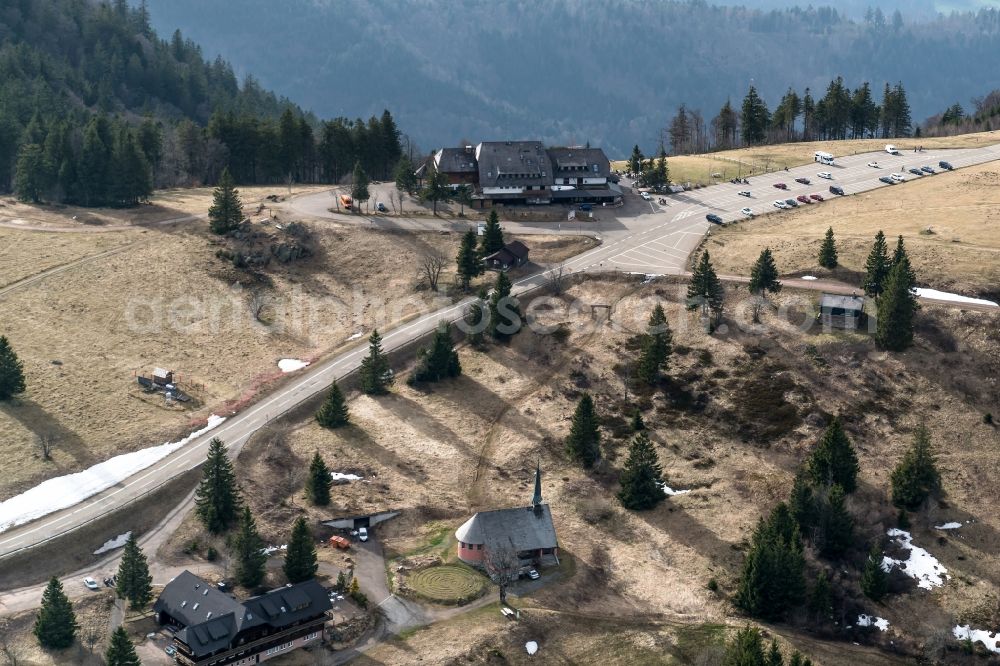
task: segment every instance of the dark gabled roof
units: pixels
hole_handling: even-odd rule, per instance
[[[476,156],[478,163],[480,186],[485,187],[534,185],[550,182],[552,171],[548,155],[540,141],[509,141],[505,142],[481,142],[476,149]]]
[[[834,309],[834,308],[846,310],[859,311],[863,310],[864,301],[863,297],[823,293],[820,304],[821,309]]]
[[[513,263],[515,259],[518,260],[523,260],[527,258],[530,250],[524,244],[519,241],[512,241],[496,252],[485,257],[484,260],[496,259],[505,264]]]
[[[190,572],[185,570],[167,584],[153,606],[155,612],[165,612],[186,626],[199,624],[213,617],[220,617],[227,614],[242,615],[243,607],[239,602]]]
[[[536,512],[533,507],[523,507],[480,512],[476,514],[462,525],[456,532],[456,538],[462,542],[472,544],[484,544],[487,549],[503,547],[509,543],[518,551],[557,547],[558,543],[548,504],[540,504]]]
[[[434,156],[434,163],[437,170],[443,173],[476,173],[478,170],[478,165],[476,160],[474,151],[458,148],[441,148]]]
[[[249,599],[243,603],[249,613],[276,628],[282,628],[308,618],[317,616],[332,608],[331,603],[323,587],[316,580],[309,580],[298,584],[275,589],[263,595]]]
[[[568,175],[582,176],[585,171],[591,177],[608,177],[610,173],[610,163],[603,150],[599,148],[551,148],[547,150],[555,176]]]

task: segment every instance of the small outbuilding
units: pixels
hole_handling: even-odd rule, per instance
[[[494,253],[485,257],[484,260],[486,267],[494,270],[505,271],[522,266],[528,262],[529,250],[524,244],[519,241],[513,241]]]
[[[838,328],[852,330],[859,329],[865,317],[864,308],[864,298],[856,295],[825,294],[821,296],[820,307],[820,319],[823,326],[829,328]]]

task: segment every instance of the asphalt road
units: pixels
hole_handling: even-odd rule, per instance
[[[830,184],[840,185],[848,195],[885,186],[876,177],[911,166],[934,165],[945,159],[958,168],[1000,159],[1000,144],[976,149],[952,150],[929,150],[921,154],[906,153],[896,158],[883,152],[837,157],[835,167],[813,164],[752,178],[750,186],[726,183],[667,197],[668,205],[646,202],[633,194],[627,195],[623,208],[597,210],[600,227],[595,222],[515,224],[504,224],[509,231],[525,233],[589,233],[601,238],[602,244],[561,264],[567,273],[617,271],[651,274],[683,274],[687,257],[698,244],[710,225],[704,218],[710,211],[729,221],[741,217],[738,210],[748,205],[758,212],[774,210],[770,203],[779,197],[773,183],[786,182],[790,189],[781,198],[826,191]],[[210,439],[219,436],[236,454],[249,437],[261,427],[321,391],[357,367],[367,351],[366,341],[360,339],[355,347],[304,370],[242,412],[228,415],[224,424],[131,478],[74,506],[0,534],[0,558],[67,533],[138,498],[185,471],[203,463]],[[328,192],[301,197],[291,202],[292,209],[309,215],[404,228],[466,228],[469,222],[428,219],[369,218],[357,215],[345,216],[327,212],[333,199]],[[441,322],[457,321],[471,298],[417,318],[384,333],[383,346],[390,351],[432,330]],[[546,274],[539,272],[514,282],[513,294],[520,295],[547,282]],[[818,171],[831,171],[835,178],[831,181],[815,178]],[[810,187],[793,182],[800,175],[812,179]],[[875,159],[884,167],[877,170],[864,165]],[[748,188],[754,196],[749,200],[736,193]]]

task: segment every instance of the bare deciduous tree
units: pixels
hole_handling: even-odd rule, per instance
[[[446,264],[445,258],[435,251],[430,251],[422,255],[420,262],[420,274],[423,282],[433,291],[437,291],[439,278]]]
[[[565,274],[566,270],[564,266],[560,265],[546,273],[546,277],[552,286],[553,294],[557,296],[561,295],[565,289],[565,285],[566,279]]]
[[[2,657],[6,666],[18,666],[24,660],[23,649],[19,644],[17,644],[12,636],[13,633],[9,619],[2,619],[0,622],[0,657]]]
[[[36,436],[39,450],[44,460],[49,461],[52,459],[52,453],[58,445],[58,437],[51,433],[43,433]]]
[[[500,603],[506,603],[507,590],[511,582],[515,580],[518,574],[519,564],[517,553],[512,543],[491,545],[485,552],[483,561],[486,572],[491,580],[499,587]]]

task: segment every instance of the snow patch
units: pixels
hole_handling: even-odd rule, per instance
[[[656,279],[662,276],[655,274],[644,274],[644,280],[640,284],[648,284],[652,282]]]
[[[364,333],[360,331],[353,334],[346,339],[350,341],[358,339],[362,337]]]
[[[880,617],[863,614],[858,616],[857,625],[860,627],[867,627],[874,626],[883,632],[887,631],[889,624],[888,620]]]
[[[934,529],[943,530],[949,530],[958,529],[963,525],[958,522],[948,522],[942,525],[936,525]]]
[[[967,639],[974,643],[981,642],[990,651],[1000,654],[1000,632],[992,633],[985,630],[977,630],[971,629],[971,625],[956,625],[953,629],[953,634],[956,639],[963,641]]]
[[[525,645],[525,649],[529,655],[533,655],[537,652],[538,648],[537,642],[533,641],[528,641]]]
[[[274,553],[279,551],[283,551],[287,550],[287,544],[277,546],[269,546],[261,549],[261,552],[266,555],[269,556]]]
[[[665,495],[670,496],[686,494],[691,492],[691,489],[680,489],[676,490],[671,488],[664,482],[658,482],[658,486],[662,489]]]
[[[819,279],[815,276],[809,275],[805,275],[800,278],[803,280],[808,280],[810,281],[817,280]]]
[[[114,538],[107,541],[98,549],[93,552],[94,555],[100,555],[106,552],[120,548],[125,545],[132,533],[130,530]]]
[[[946,579],[950,578],[945,567],[927,551],[912,544],[912,536],[908,532],[894,528],[887,530],[887,535],[895,540],[898,545],[909,552],[909,558],[905,561],[883,556],[882,569],[888,573],[894,565],[898,566],[903,573],[917,581],[918,587],[929,590],[942,585]]]
[[[914,291],[918,297],[928,298],[968,304],[984,305],[998,307],[998,303],[988,300],[968,297],[952,293],[926,288],[915,288]]]
[[[363,477],[354,474],[337,472],[331,472],[331,477],[333,481],[343,481],[347,482],[352,481],[362,480]]]
[[[210,415],[206,427],[192,433],[178,442],[168,443],[117,456],[80,472],[50,479],[23,493],[0,503],[0,532],[74,505],[115,485],[154,464],[191,441],[215,428],[226,420],[222,417]]]
[[[278,363],[279,368],[283,373],[288,373],[296,371],[306,367],[311,364],[309,362],[296,359],[281,359]]]

